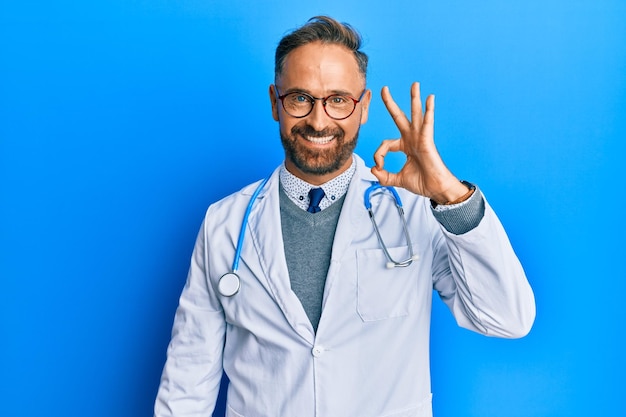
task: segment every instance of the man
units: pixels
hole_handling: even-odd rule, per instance
[[[423,115],[418,83],[413,85],[410,119],[397,107],[386,87],[382,91],[383,101],[399,129],[401,138],[383,142],[374,155],[375,165],[370,172],[354,151],[360,126],[367,121],[371,92],[366,87],[367,56],[360,51],[360,37],[351,27],[327,17],[316,17],[281,40],[276,52],[275,83],[268,88],[274,118],[278,123],[286,160],[263,185],[253,184],[209,207],[195,247],[187,283],[182,293],[155,407],[156,416],[209,416],[214,407],[223,371],[230,377],[226,416],[432,416],[429,365],[429,328],[433,288],[449,307],[460,326],[491,336],[522,337],[531,329],[535,312],[533,293],[503,229],[478,188],[455,177],[442,162],[433,142],[434,96],[428,96]],[[385,154],[397,151],[406,153],[406,164],[396,175],[383,169]],[[404,205],[406,230],[391,191],[370,187],[376,179],[383,185],[395,185]],[[363,200],[370,206],[377,223],[371,222]]]

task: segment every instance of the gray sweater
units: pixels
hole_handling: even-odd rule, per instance
[[[327,208],[317,213],[310,213],[296,206],[285,193],[281,185],[280,190],[280,203],[281,225],[285,252],[290,279],[291,287],[300,300],[315,330],[317,329],[321,314],[324,288],[329,266],[336,227],[344,200],[345,195]]]

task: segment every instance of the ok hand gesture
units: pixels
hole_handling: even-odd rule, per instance
[[[400,132],[401,137],[397,139],[384,140],[374,154],[375,165],[371,170],[382,185],[398,186],[431,199],[440,205],[457,200],[468,192],[468,188],[455,177],[444,164],[434,144],[434,119],[435,99],[434,95],[427,96],[425,113],[422,112],[419,83],[415,82],[411,87],[411,117],[410,121],[393,99],[387,86],[381,92],[383,101]],[[403,152],[406,156],[406,163],[398,173],[392,173],[384,170],[384,159],[387,152]]]

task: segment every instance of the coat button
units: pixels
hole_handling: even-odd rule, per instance
[[[325,350],[322,346],[314,346],[312,350],[312,355],[315,357],[320,357],[324,354]]]

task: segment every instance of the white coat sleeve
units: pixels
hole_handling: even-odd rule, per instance
[[[181,296],[175,317],[171,338],[156,400],[154,413],[156,417],[174,416],[179,417],[210,416],[215,406],[223,370],[222,363],[225,329],[224,315],[217,298],[211,289],[206,269],[208,263],[205,224],[203,224],[195,244],[187,280]]]
[[[460,326],[486,335],[509,338],[523,337],[530,331],[535,317],[535,303],[534,296],[523,269],[496,214],[485,200],[485,208],[484,215],[478,226],[460,236],[450,233],[441,225],[441,234],[434,246],[433,273],[434,288],[449,308]]]

